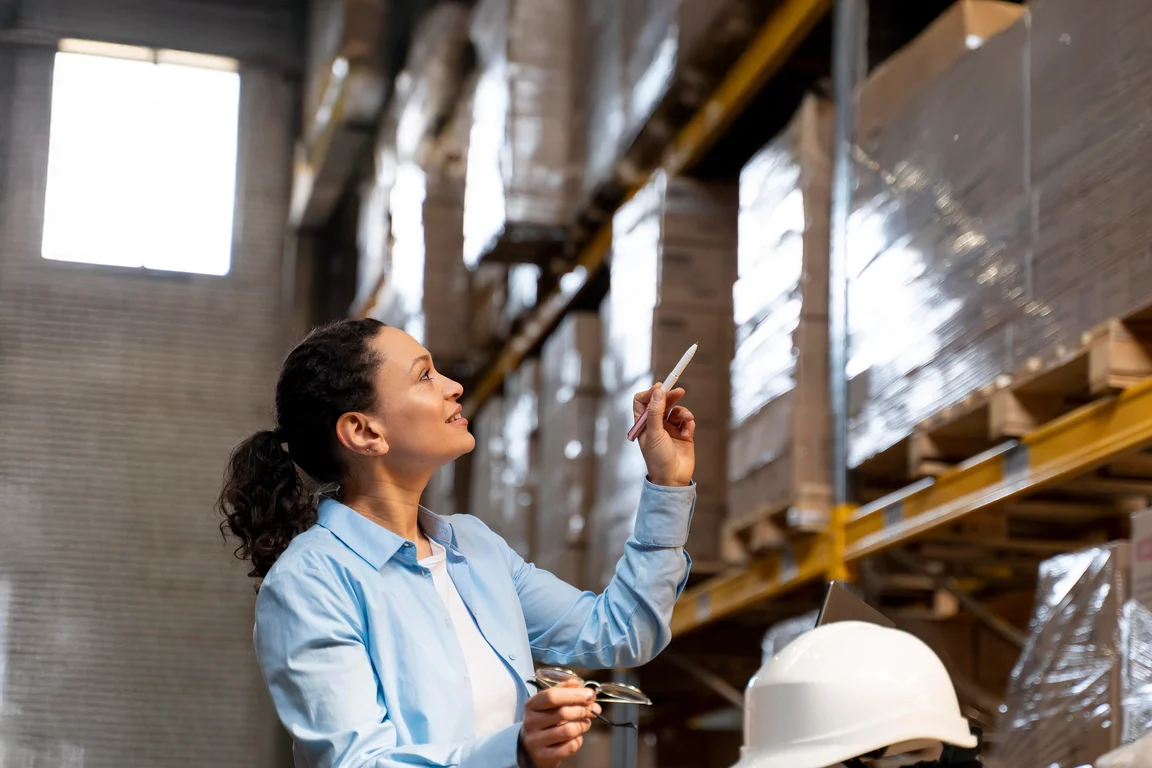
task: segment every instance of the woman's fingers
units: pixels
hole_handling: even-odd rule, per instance
[[[633,400],[633,407],[634,419],[638,419],[643,412],[647,409],[650,403],[654,392],[656,388],[663,385],[659,382],[651,388],[635,394]],[[665,393],[665,408],[666,412],[684,397],[686,393],[682,387],[677,387]]]
[[[691,439],[694,435],[696,424],[694,415],[686,408],[682,406],[676,406],[670,410],[666,419],[669,425],[668,431],[672,436],[684,439]]]

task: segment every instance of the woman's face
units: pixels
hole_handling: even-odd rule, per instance
[[[476,441],[467,428],[468,422],[462,416],[458,400],[463,391],[460,384],[437,372],[430,355],[413,337],[397,329],[385,326],[371,342],[383,361],[379,369],[376,382],[379,414],[382,418],[384,435],[388,447],[383,459],[392,466],[411,470],[436,469],[471,451]]]

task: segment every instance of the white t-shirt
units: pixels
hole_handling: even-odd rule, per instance
[[[512,675],[481,633],[475,621],[459,594],[448,572],[445,548],[429,538],[433,555],[418,562],[429,569],[438,593],[450,616],[466,662],[473,702],[477,736],[492,733],[512,725],[517,720],[518,689]]]

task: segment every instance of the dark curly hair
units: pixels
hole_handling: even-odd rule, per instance
[[[317,520],[315,501],[306,489],[297,467],[319,484],[338,484],[344,471],[334,427],[343,413],[372,410],[376,403],[374,379],[382,360],[369,344],[385,325],[373,319],[340,321],[315,329],[289,353],[281,368],[275,392],[276,429],[256,432],[235,448],[230,457],[216,508],[225,517],[219,526],[223,536],[233,535],[240,540],[234,555],[252,564],[249,576],[262,579],[295,536],[311,527]]]

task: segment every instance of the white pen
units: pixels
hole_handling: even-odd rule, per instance
[[[684,354],[663,383],[663,389],[668,393],[673,389],[697,350],[698,344],[694,343]],[[635,441],[642,431],[647,421],[648,411],[644,410],[627,435],[628,441]]]

